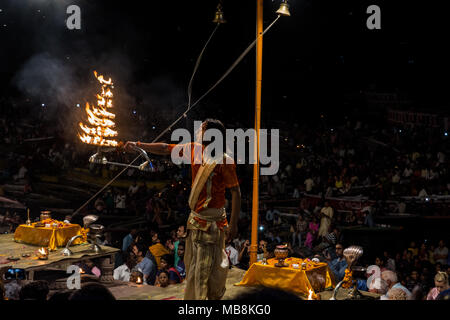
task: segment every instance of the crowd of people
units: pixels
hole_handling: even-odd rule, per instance
[[[448,203],[438,197],[450,196],[449,152],[448,138],[438,128],[399,128],[386,123],[346,119],[340,123],[330,124],[323,115],[319,121],[285,127],[280,133],[280,170],[274,176],[260,176],[261,207],[260,212],[258,259],[271,254],[277,244],[287,243],[292,256],[318,259],[329,264],[337,280],[342,279],[345,262],[342,257],[343,242],[342,227],[356,225],[374,226],[375,215],[392,212],[442,216],[450,214]],[[90,212],[102,215],[132,215],[145,217],[147,224],[143,230],[131,230],[123,240],[108,233],[104,243],[122,249],[117,256],[114,277],[119,280],[136,282],[138,278],[145,284],[163,287],[183,281],[185,274],[183,261],[185,225],[189,211],[187,205],[191,182],[189,167],[174,164],[166,158],[154,157],[151,171],[143,172],[129,167],[124,177],[132,182],[128,188],[109,188],[91,204]],[[92,150],[81,144],[67,140],[67,134],[61,126],[51,126],[41,115],[42,122],[32,122],[26,108],[19,108],[3,101],[0,110],[0,146],[7,152],[0,168],[2,182],[24,181],[24,193],[31,192],[35,174],[45,172],[64,172],[78,168],[90,169],[91,174],[111,178],[121,169],[115,165],[107,166],[86,162]],[[414,243],[402,252],[384,251],[371,261],[364,261],[366,268],[375,263],[380,269],[380,280],[376,280],[376,288],[361,284],[361,289],[374,290],[388,297],[403,295],[388,290],[406,288],[407,297],[437,298],[437,293],[448,289],[448,251],[442,241],[438,244],[422,243],[417,248]],[[243,200],[239,221],[239,236],[235,239],[230,239],[226,248],[230,265],[244,269],[249,268],[250,225],[251,167],[238,165],[238,175]],[[339,215],[326,199],[343,196],[356,196],[367,200],[361,210]],[[5,213],[0,216],[0,226],[6,226],[7,232],[13,232],[21,220],[18,214]],[[298,208],[286,215],[276,208],[276,200],[297,200]],[[100,276],[101,270],[93,261],[81,266],[86,273]],[[323,199],[315,206],[304,206],[301,199],[309,195],[316,195]],[[149,179],[170,182],[162,189],[148,188],[145,182]],[[111,153],[119,162],[128,163],[133,159],[133,154]],[[150,137],[153,126],[141,138]],[[227,214],[231,212],[228,200],[226,204]],[[146,123],[154,120],[140,119]]]

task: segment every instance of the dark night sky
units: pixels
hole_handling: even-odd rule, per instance
[[[291,18],[282,17],[264,38],[263,118],[268,120],[272,116],[295,115],[300,117],[308,110],[330,110],[339,108],[344,103],[344,94],[359,92],[374,84],[379,91],[400,91],[411,95],[422,108],[448,107],[446,93],[448,89],[449,53],[447,45],[445,10],[424,3],[416,4],[406,1],[354,1],[295,0],[291,2]],[[1,95],[21,95],[23,90],[17,89],[18,74],[33,57],[45,54],[61,68],[70,70],[71,77],[62,82],[69,87],[73,81],[82,82],[92,81],[90,72],[95,69],[114,78],[116,83],[127,92],[131,102],[145,104],[154,97],[181,106],[186,102],[186,89],[196,58],[214,26],[211,22],[217,2],[209,0],[185,1],[146,1],[111,1],[0,0],[0,48]],[[255,17],[256,1],[240,1],[224,0],[225,17],[228,23],[220,27],[206,52],[194,83],[194,100],[215,82],[255,37]],[[253,50],[222,84],[205,100],[205,104],[242,112],[249,122],[253,115],[255,58]],[[66,8],[70,4],[80,5],[82,13],[82,30],[70,31],[65,27]],[[367,30],[366,25],[366,7],[374,3],[381,7],[382,30]],[[264,0],[265,27],[274,19],[280,1]]]

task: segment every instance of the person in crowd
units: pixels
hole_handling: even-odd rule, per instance
[[[434,279],[435,287],[431,289],[427,296],[427,300],[436,300],[439,294],[446,290],[450,289],[449,288],[448,274],[445,272],[439,271],[436,275]]]
[[[225,253],[226,251],[229,260],[230,266],[234,266],[238,264],[239,263],[238,256],[239,258],[239,253],[234,247],[234,243],[233,243],[231,238],[227,240],[227,244],[225,248]]]
[[[391,288],[387,293],[388,300],[408,300],[408,296],[406,292],[403,290],[399,288]]]
[[[242,248],[239,254],[238,260],[239,262],[238,267],[242,269],[247,270],[249,267],[250,258],[249,254],[250,242],[249,240],[245,240],[242,246]]]
[[[177,240],[174,243],[174,265],[177,266],[180,259],[179,255],[178,254],[178,246],[180,242],[181,241],[185,241],[187,234],[184,223],[183,225],[179,225],[178,228],[176,232],[176,236]]]
[[[334,212],[333,208],[330,205],[328,201],[325,201],[325,203],[324,207],[320,210],[321,218],[320,229],[319,227],[318,236],[320,237],[324,237],[328,234],[329,230],[332,220]]]
[[[183,280],[179,272],[176,268],[173,267],[173,256],[169,254],[167,254],[161,257],[161,268],[158,270],[157,275],[157,279],[154,285],[158,285],[159,277],[161,272],[163,271],[167,272],[169,277],[168,280],[169,284],[174,284],[181,283]]]
[[[165,270],[161,270],[157,278],[157,282],[156,282],[155,286],[162,287],[167,287],[170,283],[169,276],[169,272]]]
[[[306,234],[306,232],[308,225],[306,221],[302,215],[300,214],[298,218],[296,223],[294,232],[292,234],[292,244],[293,248],[298,240],[298,246],[301,247],[302,245],[302,239]]]
[[[134,255],[131,254],[125,251],[123,260],[126,261],[124,264],[114,269],[113,276],[115,280],[125,281],[126,282],[130,281],[130,278],[131,272],[136,265],[137,264]]]
[[[184,280],[186,276],[185,264],[184,263],[185,244],[185,242],[184,241],[180,241],[178,244],[178,257],[179,257],[177,265],[175,267],[179,273],[182,279]]]
[[[123,239],[122,244],[122,252],[126,252],[130,246],[133,242],[137,234],[137,229],[131,229],[130,233],[126,235]]]
[[[49,293],[49,286],[47,281],[41,280],[36,280],[38,281],[34,281],[27,284],[22,287],[19,293],[20,300],[27,300],[46,301]]]
[[[329,252],[326,258],[331,271],[332,271],[335,278],[336,283],[342,281],[345,275],[345,270],[348,266],[343,254],[344,247],[341,243],[337,243],[335,247],[336,258],[333,260]]]
[[[77,290],[70,295],[69,301],[115,301],[116,299],[109,289],[103,285],[99,283],[87,283]]]
[[[159,233],[157,233],[153,236],[152,240],[152,244],[149,248],[149,250],[154,257],[156,261],[158,269],[161,269],[161,257],[163,256],[171,253],[170,249],[166,247],[162,244],[163,241],[168,242],[165,240],[167,240],[162,234],[160,237]]]
[[[411,297],[411,292],[404,286],[398,281],[398,278],[396,273],[392,271],[388,270],[387,270],[381,273],[381,279],[385,281],[387,283],[389,290],[386,295],[389,300],[389,294],[391,289],[394,288],[400,289],[404,291],[408,299]]]
[[[386,259],[384,255],[385,254],[376,256],[375,261],[375,266],[376,264],[379,268],[381,273],[382,272],[387,270],[389,269],[385,267],[386,263]]]
[[[395,260],[390,257],[389,252],[385,250],[383,253],[384,258],[386,262],[386,266],[385,264],[386,269],[390,270],[395,272],[396,271]]]
[[[132,252],[134,256],[136,262],[135,269],[139,270],[143,275],[143,280],[144,284],[154,285],[156,277],[157,267],[153,262],[153,261],[145,256],[148,250],[144,243],[140,242],[138,243],[134,243],[132,247]]]
[[[442,265],[446,265],[447,264],[448,254],[448,249],[445,245],[444,240],[440,240],[438,246],[434,251],[434,260]]]

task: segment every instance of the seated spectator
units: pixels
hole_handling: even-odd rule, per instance
[[[438,272],[435,277],[435,279],[434,277],[435,287],[431,289],[427,296],[427,300],[436,300],[439,294],[444,291],[449,289],[449,287],[448,276],[446,272]]]
[[[387,292],[387,296],[389,300],[408,300],[408,296],[406,292],[403,290],[399,288],[392,288]]]
[[[448,249],[445,245],[444,241],[442,240],[440,240],[438,246],[434,251],[434,260],[442,265],[446,265],[447,264],[448,254]]]
[[[126,282],[130,281],[131,270],[136,266],[136,260],[135,260],[133,255],[131,254],[125,253],[124,256],[125,263],[115,269],[114,270],[113,276],[115,280],[125,281]]]
[[[245,240],[242,246],[242,248],[239,254],[239,255],[238,259],[239,263],[237,266],[242,269],[247,270],[249,267],[250,258],[249,253],[250,242],[249,240]]]
[[[183,280],[186,276],[186,273],[184,259],[185,247],[185,243],[184,241],[180,241],[178,245],[178,254],[179,258],[178,263],[175,268],[176,268],[180,275]]]
[[[180,258],[178,254],[178,247],[179,243],[185,239],[187,235],[185,228],[185,227],[184,223],[183,225],[179,225],[177,231],[176,230],[176,235],[177,241],[174,242],[174,265],[177,266]]]
[[[122,242],[122,252],[126,252],[134,240],[137,234],[137,229],[132,229],[128,235],[124,237],[124,238]]]
[[[20,300],[29,300],[46,301],[49,290],[48,282],[43,280],[38,280],[27,284],[22,287],[19,293]]]
[[[387,296],[384,297],[389,299],[389,294],[391,289],[393,288],[397,288],[402,290],[405,292],[408,299],[411,297],[411,292],[399,282],[398,283],[398,278],[396,273],[392,271],[388,270],[381,273],[381,279],[385,281],[387,283],[389,290],[386,295]]]
[[[162,287],[167,287],[169,284],[169,273],[165,270],[161,270],[157,279],[155,286]]]
[[[173,256],[169,254],[165,254],[167,255],[162,256],[160,261],[161,267],[158,271],[157,275],[157,279],[155,285],[159,283],[158,282],[159,276],[162,271],[166,271],[167,272],[169,277],[168,280],[169,284],[174,284],[181,283],[183,279],[177,269],[173,267]]]
[[[413,270],[410,275],[406,286],[408,290],[412,292],[415,287],[419,284],[419,274],[417,270]]]
[[[388,270],[385,266],[386,264],[386,259],[384,255],[377,255],[375,259],[375,265],[376,265],[380,268],[380,272],[382,272]]]
[[[336,283],[342,281],[345,275],[345,270],[348,266],[346,261],[343,255],[343,246],[341,243],[337,243],[335,247],[336,258],[332,260],[331,256],[329,253],[326,258],[331,271],[332,271],[335,278]]]
[[[70,296],[69,301],[115,301],[116,299],[110,291],[104,285],[97,283],[88,283],[77,290]]]
[[[229,238],[226,245],[225,250],[227,254],[230,263],[230,267],[232,265],[234,266],[238,264],[239,263],[238,256],[239,258],[239,254],[238,252],[234,247],[234,243],[233,243],[231,238]]]
[[[163,255],[170,254],[170,250],[165,247],[165,246],[161,244],[161,241],[158,234],[157,233],[153,236],[152,241],[153,245],[149,247],[149,249],[152,254],[155,258],[157,264],[157,268],[161,270],[161,267],[160,260]]]
[[[368,289],[369,292],[377,293],[378,294],[384,295],[386,294],[388,290],[388,286],[386,282],[382,279],[378,277],[376,278],[375,278],[369,286]]]
[[[143,280],[144,284],[148,284],[153,285],[155,281],[157,269],[152,260],[146,257],[147,248],[144,244],[140,242],[133,245],[132,251],[137,264],[136,263],[135,269],[143,273]]]
[[[94,275],[99,278],[101,275],[101,270],[96,266],[95,265],[92,260],[88,259],[89,260],[86,260],[77,264],[80,268],[82,270],[81,272],[86,274],[93,275]]]

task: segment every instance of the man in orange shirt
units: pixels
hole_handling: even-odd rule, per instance
[[[231,158],[223,152],[223,159],[219,158],[210,159],[205,151],[209,143],[203,141],[203,136],[206,130],[211,129],[219,130],[225,139],[225,128],[219,120],[208,119],[203,122],[199,132],[201,144],[197,142],[181,144],[126,142],[125,149],[135,145],[151,153],[163,155],[177,154],[191,164],[192,176],[192,186],[189,201],[191,212],[187,224],[188,235],[186,239],[186,244],[184,260],[186,268],[186,286],[184,300],[190,300],[221,299],[225,292],[225,285],[228,269],[228,258],[225,251],[225,240],[237,236],[237,225],[241,203],[240,189],[236,173],[236,166]],[[225,209],[225,189],[230,189],[232,196],[232,208],[230,225],[228,225]]]

